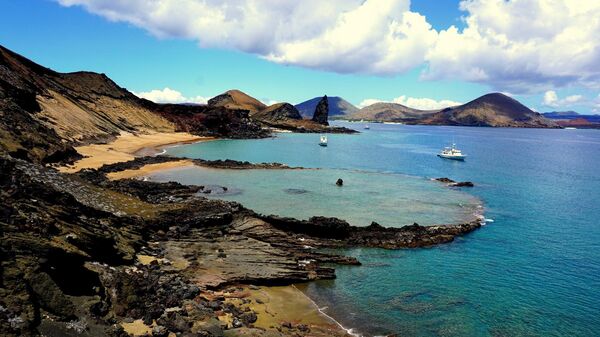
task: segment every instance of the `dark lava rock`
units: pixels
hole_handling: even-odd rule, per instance
[[[297,324],[297,329],[302,332],[310,332],[310,328],[305,324],[299,324],[298,326]]]
[[[252,312],[246,312],[240,316],[240,320],[246,325],[249,325],[256,322],[257,321],[257,317],[256,313]]]
[[[159,325],[157,325],[153,327],[152,332],[152,336],[155,337],[164,337],[168,336],[169,332],[166,327]]]
[[[75,308],[72,302],[68,299],[57,285],[46,272],[37,272],[29,277],[29,284],[35,294],[40,301],[43,308],[54,314],[55,314],[64,319],[73,317],[75,312]]]
[[[162,317],[156,322],[160,324],[166,326],[169,330],[179,332],[187,331],[191,327],[191,323],[183,316],[178,313],[169,313],[166,318]]]
[[[464,182],[458,182],[449,184],[449,186],[454,187],[474,187],[474,184],[472,182],[468,181]]]
[[[444,178],[436,178],[435,180],[440,182],[448,184],[448,186],[453,187],[474,187],[474,185],[473,183],[469,181],[461,182],[457,182],[453,180],[446,177],[442,177]]]
[[[339,186],[343,186],[343,181],[340,177],[338,180],[337,178],[336,185]]]
[[[313,121],[323,125],[329,125],[328,120],[328,111],[329,113],[328,100],[326,94],[319,102],[316,107],[315,110],[312,120]]]
[[[233,329],[234,328],[239,328],[243,326],[243,324],[241,320],[236,317],[235,317],[232,322]]]

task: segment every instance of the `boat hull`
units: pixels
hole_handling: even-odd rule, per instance
[[[463,161],[465,160],[466,156],[452,156],[440,154],[437,155],[437,156],[444,159],[448,159],[452,160]]]
[[[327,147],[327,144],[325,143],[320,143],[319,145],[323,147]]]

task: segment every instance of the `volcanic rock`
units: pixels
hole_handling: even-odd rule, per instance
[[[312,119],[312,121],[316,122],[323,125],[329,125],[328,120],[328,110],[329,112],[328,101],[326,94],[319,102],[316,107]]]

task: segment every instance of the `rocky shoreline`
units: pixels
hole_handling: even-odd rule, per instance
[[[301,167],[291,167],[287,165],[279,163],[253,163],[246,161],[240,161],[228,159],[224,160],[215,160],[193,159],[182,157],[175,157],[163,155],[158,155],[156,156],[147,156],[134,158],[133,160],[105,165],[95,170],[86,170],[89,172],[96,172],[102,174],[142,168],[145,165],[157,164],[176,161],[189,160],[196,165],[205,167],[223,169],[305,169]]]
[[[316,325],[305,326],[284,321],[262,329],[255,326],[257,313],[250,308],[260,299],[250,296],[239,296],[235,303],[225,300],[225,294],[239,293],[238,285],[269,286],[335,278],[334,264],[361,265],[355,258],[321,252],[321,248],[338,248],[358,246],[392,249],[422,247],[448,242],[480,227],[478,222],[443,226],[423,227],[416,224],[399,228],[386,228],[376,224],[366,227],[355,227],[340,219],[317,217],[305,220],[258,214],[237,203],[207,199],[202,196],[200,186],[188,186],[175,183],[158,183],[132,179],[108,180],[107,173],[175,159],[162,156],[138,158],[128,162],[106,165],[98,169],[87,169],[75,174],[68,174],[3,155],[0,159],[0,183],[2,187],[2,242],[2,272],[0,333],[9,336],[43,334],[47,336],[127,336],[135,326],[153,336],[343,336],[347,332]],[[273,169],[288,168],[280,164],[253,164],[245,162],[199,160],[197,164],[217,168],[244,169],[252,168]]]

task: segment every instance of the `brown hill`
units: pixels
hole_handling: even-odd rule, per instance
[[[357,120],[379,121],[386,122],[408,122],[422,119],[423,117],[431,115],[438,111],[427,111],[410,108],[400,104],[394,103],[379,102],[365,107],[354,113],[346,117],[346,119]]]
[[[9,152],[12,156],[35,161],[55,161],[77,156],[71,145],[110,138],[122,132],[161,132],[186,131],[205,135],[239,137],[253,137],[262,135],[260,127],[249,120],[247,112],[218,107],[179,105],[173,104],[161,105],[139,98],[110,80],[106,75],[90,72],[59,73],[39,65],[1,46],[0,47],[0,152]]]
[[[225,107],[231,109],[236,109],[247,110],[251,113],[258,112],[268,107],[265,104],[250,96],[241,91],[234,89],[235,90],[230,90],[213,98],[208,101],[208,106],[221,107]]]
[[[531,110],[516,100],[501,93],[492,93],[480,97],[463,105],[455,107],[447,108],[415,123],[416,124],[443,125],[481,126],[502,127],[529,127],[552,128],[559,127],[556,123],[543,117],[542,115]]]

